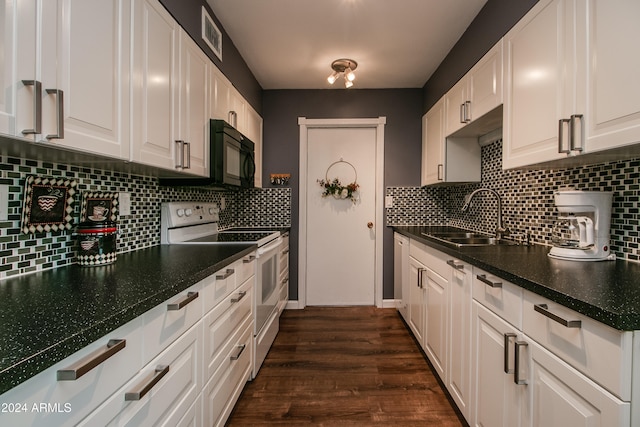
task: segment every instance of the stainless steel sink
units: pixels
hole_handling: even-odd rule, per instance
[[[423,232],[422,234],[425,236],[455,247],[480,246],[503,245],[512,245],[516,243],[485,235],[480,233],[463,231],[452,231],[450,232],[435,232],[431,233]]]

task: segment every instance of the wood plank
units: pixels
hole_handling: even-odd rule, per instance
[[[227,426],[292,425],[327,425],[460,426],[466,424],[443,391],[424,355],[395,309],[378,309],[374,307],[308,307],[303,310],[286,310],[280,320],[280,331],[256,379],[246,386],[228,421]]]

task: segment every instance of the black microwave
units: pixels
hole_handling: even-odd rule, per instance
[[[254,143],[224,120],[210,119],[210,124],[209,168],[210,172],[208,178],[200,177],[183,177],[163,178],[159,180],[160,185],[169,186],[179,186],[202,187],[212,189],[234,190],[254,187],[256,166],[255,167]]]
[[[255,166],[254,143],[244,136],[224,120],[210,120],[210,134],[211,138],[210,151],[210,165],[211,177],[215,184],[228,187],[253,188],[255,179]]]

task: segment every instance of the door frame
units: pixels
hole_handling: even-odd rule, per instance
[[[314,128],[376,128],[375,167],[375,217],[374,222],[375,244],[374,299],[376,307],[381,308],[383,304],[383,224],[384,206],[383,202],[384,186],[384,131],[387,117],[381,116],[376,118],[336,119],[309,119],[299,116],[298,121],[300,133],[300,144],[299,216],[298,299],[298,309],[306,307],[307,242],[307,195],[306,191],[308,175],[307,157],[308,153],[308,130]]]

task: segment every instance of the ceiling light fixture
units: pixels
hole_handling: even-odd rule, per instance
[[[332,62],[331,67],[334,71],[327,79],[330,84],[334,84],[337,79],[342,75],[344,79],[346,89],[353,86],[353,82],[355,78],[354,70],[356,69],[358,64],[354,60],[348,59],[339,59]]]

